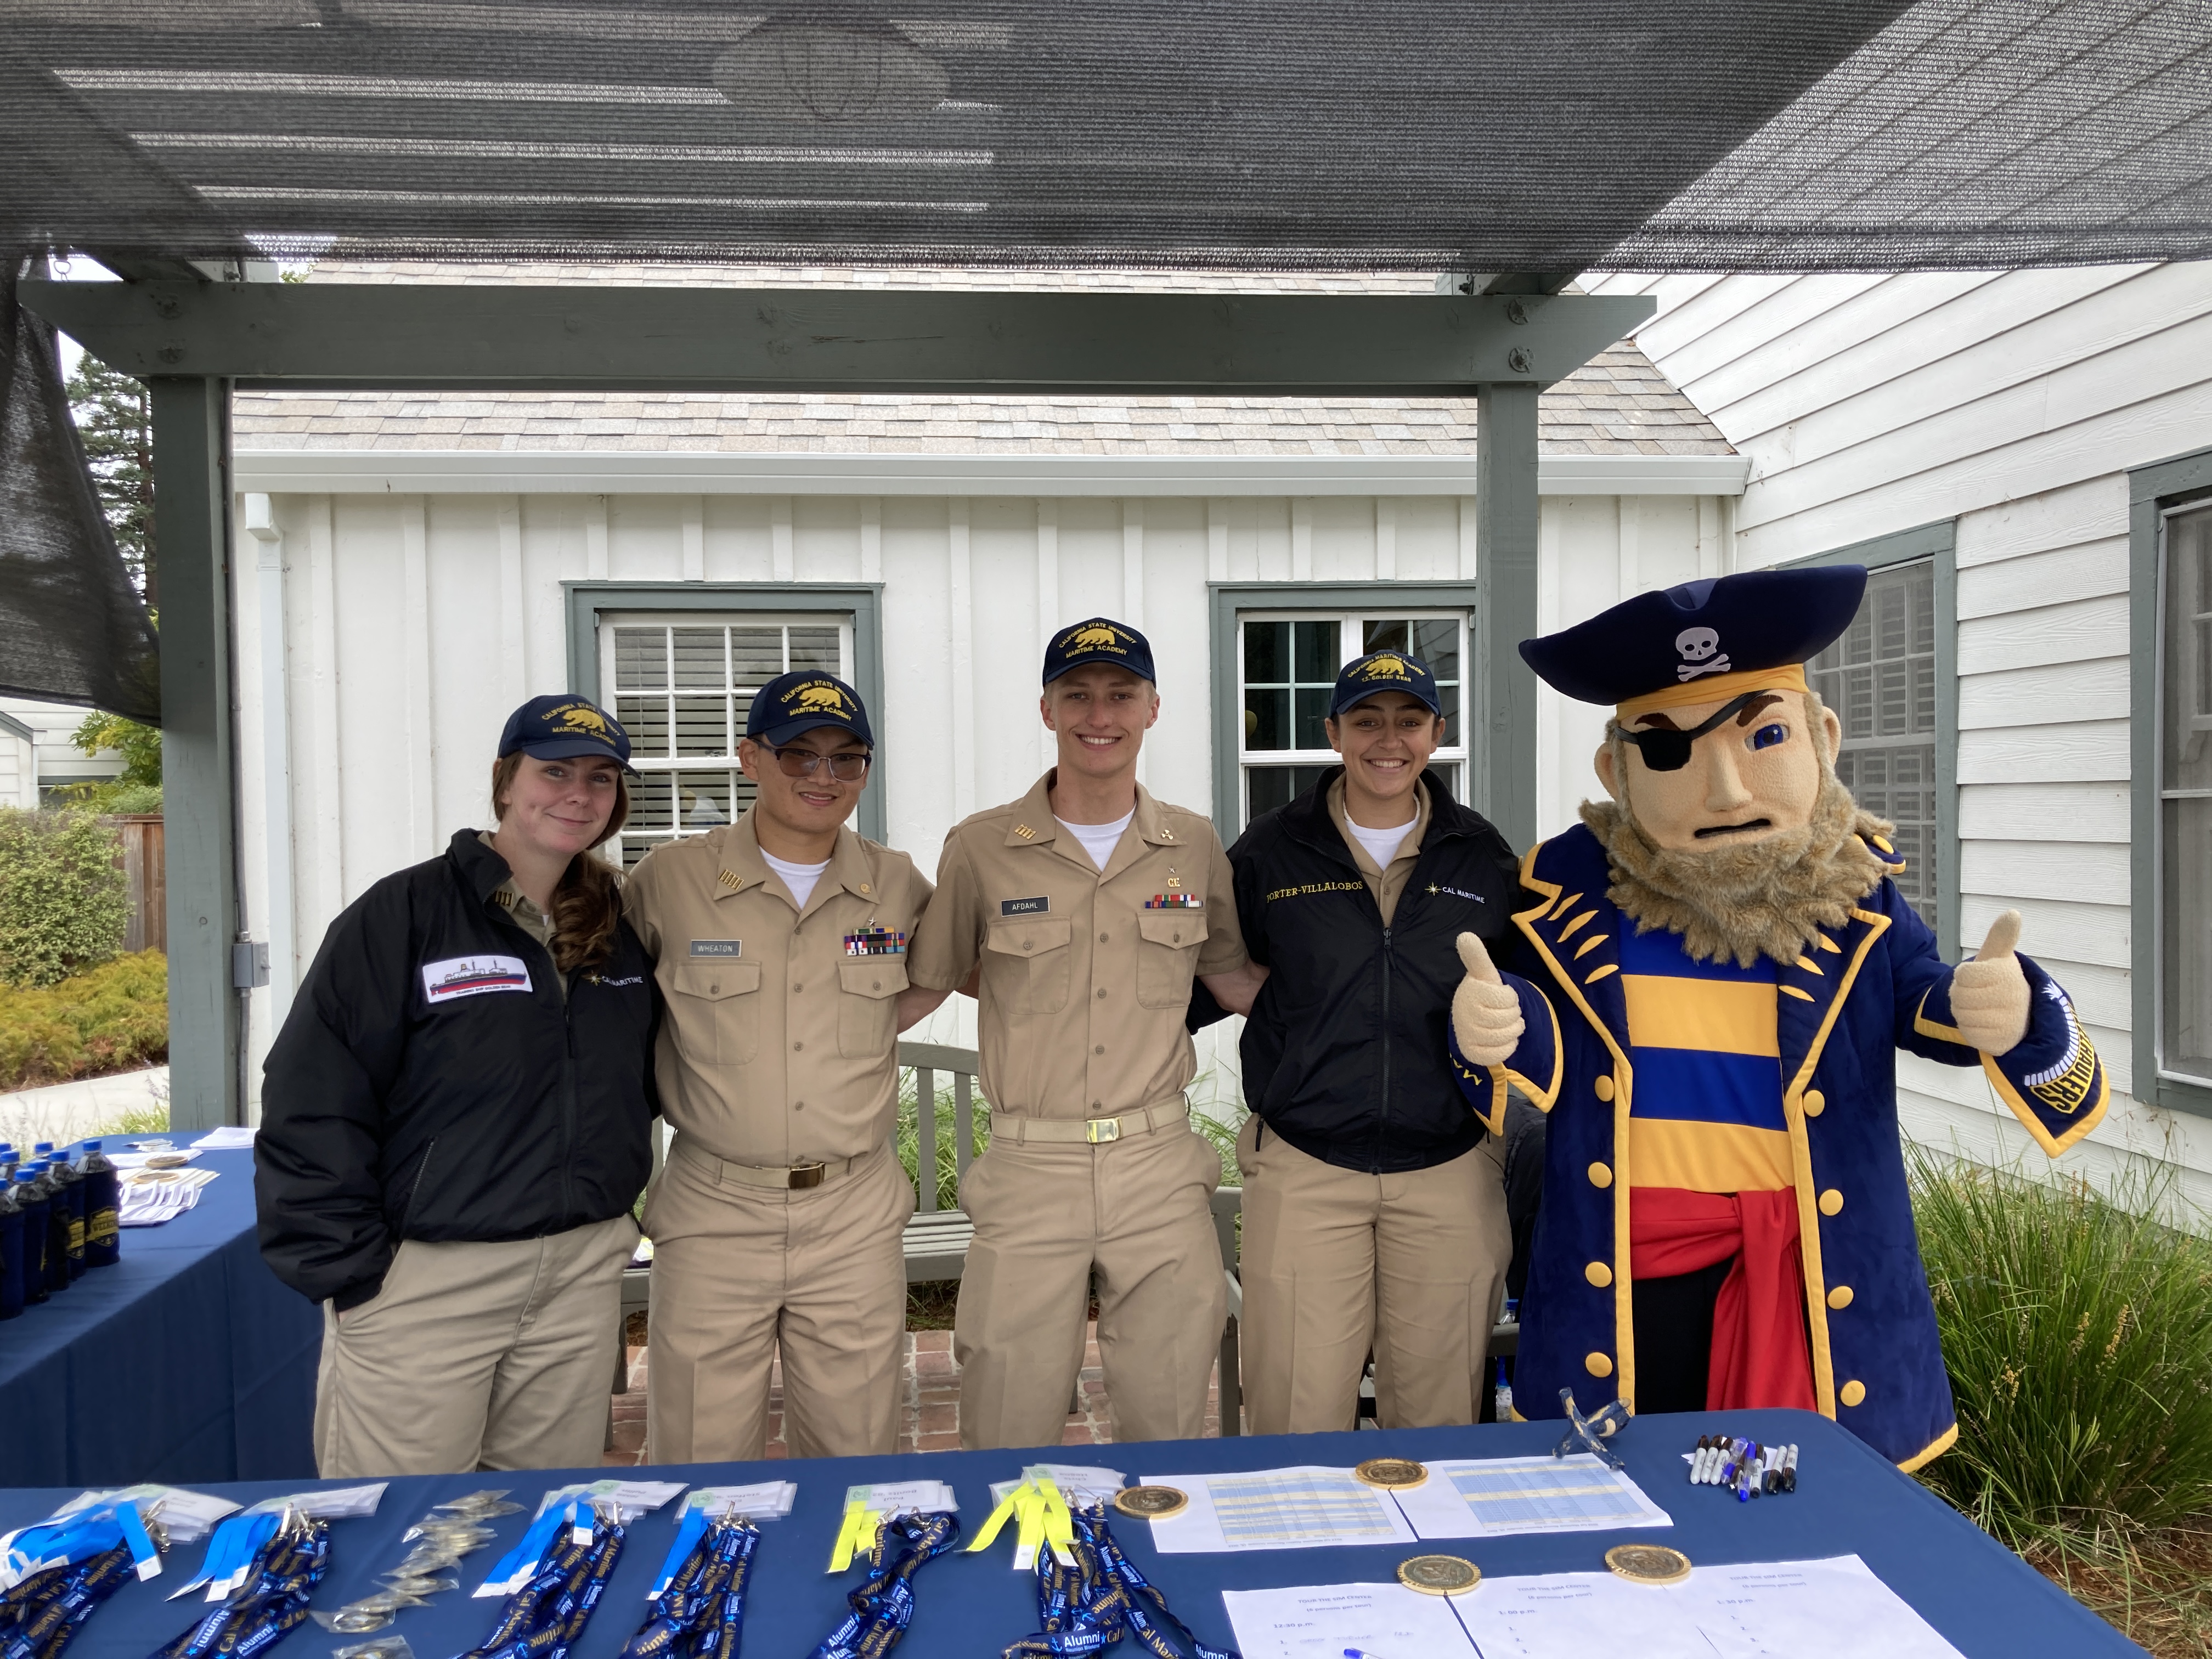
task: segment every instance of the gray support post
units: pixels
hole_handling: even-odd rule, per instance
[[[155,544],[159,581],[167,877],[171,1126],[178,1129],[204,1129],[239,1122],[240,1000],[233,988],[233,945],[238,933],[229,609],[228,382],[217,378],[150,378],[155,483]]]
[[[1518,854],[1535,839],[1537,681],[1519,654],[1518,643],[1537,633],[1539,581],[1538,385],[1486,383],[1478,386],[1476,485],[1479,663],[1481,689],[1480,741],[1480,808]]]

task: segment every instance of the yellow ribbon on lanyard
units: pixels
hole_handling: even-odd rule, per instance
[[[1039,1547],[1048,1546],[1062,1565],[1074,1565],[1073,1519],[1065,1500],[1051,1477],[1040,1470],[1024,1471],[1024,1479],[1000,1502],[967,1547],[973,1553],[988,1547],[1010,1516],[1017,1522],[1018,1538],[1014,1565],[1018,1571],[1033,1567]]]
[[[873,1553],[884,1516],[878,1512],[855,1500],[848,1502],[828,1571],[832,1574],[846,1571],[856,1553]]]

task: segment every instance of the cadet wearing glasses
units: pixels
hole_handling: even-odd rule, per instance
[[[649,1342],[648,1453],[655,1462],[752,1461],[763,1453],[772,1358],[781,1349],[786,1438],[793,1456],[882,1455],[895,1450],[905,1295],[902,1234],[916,1200],[891,1146],[897,1113],[896,1036],[941,999],[908,989],[905,945],[933,890],[905,855],[866,841],[846,826],[865,786],[874,744],[866,712],[854,689],[827,673],[799,671],[773,680],[755,696],[738,757],[757,798],[735,823],[659,847],[638,865],[624,891],[629,915],[656,962],[667,1012],[658,1044],[657,1077],[674,1140],[644,1217],[655,1251]]]

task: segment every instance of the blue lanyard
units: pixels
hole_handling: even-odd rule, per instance
[[[21,1582],[0,1596],[0,1659],[58,1659],[82,1625],[101,1603],[133,1575],[132,1554],[127,1545],[119,1544],[102,1554],[70,1566],[48,1569]]]
[[[253,1517],[270,1521],[270,1532],[247,1560],[248,1577],[228,1600],[154,1655],[152,1659],[252,1659],[305,1620],[308,1603],[329,1565],[329,1523],[288,1510],[284,1515]]]
[[[915,1599],[910,1580],[922,1565],[949,1549],[960,1534],[957,1517],[948,1512],[924,1516],[915,1513],[887,1518],[879,1527],[871,1559],[874,1569],[866,1583],[848,1595],[852,1612],[814,1650],[808,1659],[883,1659],[898,1643],[913,1619]],[[902,1541],[896,1556],[886,1559],[893,1536]]]
[[[576,1541],[572,1526],[563,1531],[551,1558],[528,1583],[509,1595],[490,1636],[459,1659],[562,1659],[586,1626],[619,1557],[625,1537],[624,1529],[608,1515],[598,1515],[587,1542]],[[565,1518],[563,1511],[556,1510],[556,1521]]]
[[[750,1565],[761,1534],[741,1516],[707,1522],[702,1510],[693,1510],[678,1535],[678,1547],[684,1551],[680,1559],[673,1548],[648,1618],[622,1650],[621,1659],[736,1659]],[[684,1548],[687,1537],[696,1541]]]
[[[1112,1535],[1103,1505],[1073,1510],[1074,1569],[1053,1563],[1050,1552],[1040,1552],[1036,1565],[1042,1631],[1005,1649],[1003,1659],[1085,1659],[1119,1642],[1126,1630],[1133,1631],[1141,1644],[1158,1659],[1183,1659],[1186,1647],[1194,1659],[1239,1659],[1234,1650],[1212,1647],[1198,1640],[1170,1609],[1164,1595],[1129,1561]]]

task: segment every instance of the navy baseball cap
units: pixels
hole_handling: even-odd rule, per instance
[[[1587,702],[1649,708],[1729,699],[1746,690],[1784,686],[1803,689],[1802,667],[1850,627],[1869,578],[1864,566],[1845,565],[1745,572],[1636,595],[1570,629],[1521,642],[1520,653],[1540,678],[1571,698]]]
[[[1383,650],[1371,653],[1343,667],[1339,675],[1328,713],[1331,719],[1377,693],[1395,691],[1412,696],[1437,714],[1443,713],[1441,701],[1431,671],[1423,660],[1405,653]]]
[[[1152,650],[1146,636],[1133,629],[1104,617],[1093,617],[1063,630],[1048,643],[1044,655],[1042,684],[1048,685],[1078,667],[1096,662],[1123,668],[1148,683],[1157,683]]]
[[[543,761],[597,755],[612,759],[628,770],[631,745],[624,727],[611,714],[582,697],[568,695],[547,695],[531,699],[510,714],[501,735],[497,753],[501,758],[518,751]]]
[[[793,671],[771,680],[753,696],[744,735],[779,748],[810,729],[832,726],[846,731],[872,750],[874,742],[865,706],[851,685],[821,671]]]

